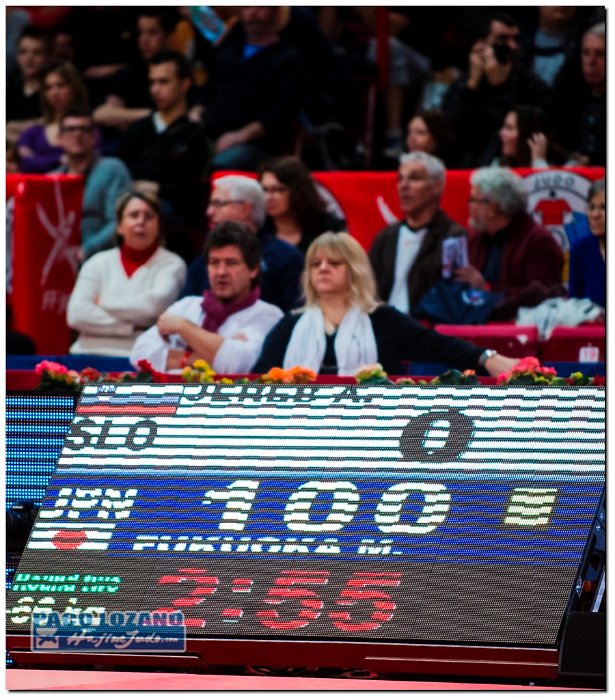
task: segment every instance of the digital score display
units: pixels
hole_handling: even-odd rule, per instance
[[[7,601],[7,632],[29,631],[31,611],[182,611],[190,637],[330,639],[554,646],[605,483],[604,389],[595,387],[295,386],[255,385],[86,385]]]

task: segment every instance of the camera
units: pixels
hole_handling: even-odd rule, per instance
[[[512,49],[508,44],[504,43],[497,43],[493,44],[493,48],[494,56],[498,63],[502,65],[508,64],[512,58]]]

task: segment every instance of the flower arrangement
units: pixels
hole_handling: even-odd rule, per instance
[[[76,395],[80,394],[83,385],[88,382],[110,382],[117,383],[132,382],[145,383],[166,381],[165,375],[154,370],[149,362],[142,360],[138,363],[139,372],[107,373],[102,373],[91,367],[84,368],[80,371],[70,370],[65,366],[56,362],[44,360],[36,365],[35,372],[40,376],[40,382],[37,389],[46,392],[54,392],[71,393]]]
[[[190,364],[184,367],[181,374],[183,380],[187,383],[214,383],[216,374],[215,372],[205,360],[199,359]]]
[[[301,384],[314,383],[317,377],[317,373],[310,369],[296,366],[286,370],[279,367],[272,368],[266,373],[262,375],[257,382],[269,384]]]
[[[529,356],[521,360],[510,372],[500,374],[496,380],[498,385],[556,385],[560,386],[567,385],[573,385],[577,386],[584,385],[603,386],[605,383],[605,378],[598,375],[589,377],[579,372],[572,373],[568,378],[558,377],[555,368],[543,366],[537,358]]]
[[[461,371],[454,369],[448,370],[442,374],[430,380],[421,380],[417,381],[409,377],[402,377],[393,382],[389,379],[388,375],[384,370],[381,364],[377,363],[372,365],[367,365],[360,368],[355,376],[355,378],[358,384],[394,384],[399,386],[410,385],[475,385],[479,383],[474,370],[469,370]]]
[[[190,365],[184,367],[181,374],[182,378],[185,383],[200,383],[209,384],[213,383],[230,384],[243,381],[246,382],[249,380],[234,380],[227,377],[222,377],[218,378],[216,373],[211,367],[208,362],[202,359],[198,359]]]
[[[389,379],[387,374],[380,363],[361,366],[355,375],[355,378],[358,384],[392,384],[393,382]]]
[[[475,371],[468,369],[461,371],[455,369],[451,369],[427,382],[431,385],[439,385],[468,386],[480,384]]]
[[[56,362],[44,360],[34,367],[40,378],[38,390],[48,392],[68,392],[78,395],[86,382],[110,382],[167,383],[168,376],[155,370],[147,360],[139,360],[137,372],[129,372],[108,374],[89,367],[78,372]],[[525,357],[509,372],[497,376],[497,385],[538,385],[605,386],[605,377],[597,375],[592,377],[578,372],[572,373],[568,378],[558,377],[555,368],[543,366],[536,357]],[[311,369],[296,366],[286,370],[279,367],[274,367],[254,381],[267,384],[301,384],[314,383],[318,375]],[[395,385],[445,385],[464,386],[477,385],[479,381],[474,370],[461,371],[452,369],[430,380],[414,380],[407,376],[396,380]],[[246,379],[233,379],[226,377],[219,377],[205,360],[196,360],[193,364],[183,369],[181,376],[184,383],[214,383],[229,384],[250,381]],[[355,377],[358,384],[393,384],[380,363],[360,367]]]
[[[37,388],[42,391],[49,392],[61,391],[76,394],[80,393],[82,385],[87,379],[81,380],[79,373],[74,370],[70,370],[65,366],[59,363],[47,360],[43,360],[35,366],[35,372],[40,376],[40,383]],[[95,375],[97,371],[92,368],[86,368],[84,371],[88,377]]]

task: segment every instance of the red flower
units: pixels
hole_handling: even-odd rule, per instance
[[[140,359],[137,363],[138,368],[143,372],[153,374],[155,371],[150,362],[144,359]]]
[[[82,383],[89,381],[93,382],[98,381],[101,377],[101,373],[93,367],[88,367],[81,370],[80,375],[80,379]]]
[[[595,375],[593,378],[593,385],[596,386],[605,386],[605,376],[599,375]]]
[[[167,383],[167,378],[165,374],[157,371],[153,367],[150,362],[144,359],[140,359],[137,363],[138,368],[144,373],[150,374],[153,382],[158,383]]]

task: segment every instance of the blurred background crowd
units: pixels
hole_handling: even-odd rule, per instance
[[[345,231],[345,222],[326,209],[310,175],[310,171],[398,171],[402,224],[419,237],[402,263],[398,231],[380,233],[370,253],[381,298],[408,314],[437,281],[442,266],[440,247],[430,264],[426,249],[432,240],[467,235],[439,211],[446,169],[606,165],[606,8],[593,6],[371,7],[52,6],[7,8],[6,164],[8,173],[81,175],[85,178],[79,264],[114,246],[120,234],[126,278],[151,259],[163,239],[160,222],[165,221],[166,246],[182,263],[166,261],[170,286],[147,314],[131,325],[130,342],[177,296],[202,294],[207,285],[202,247],[207,227],[231,220],[257,231],[261,250],[261,290],[265,299],[285,312],[300,305],[299,279],[310,242],[325,231]],[[546,274],[516,258],[524,279],[504,281],[503,262],[509,253],[495,234],[513,227],[516,236],[527,207],[515,180],[480,178],[472,183],[470,227],[490,238],[482,251],[475,235],[458,280],[480,291],[503,288],[525,291],[536,281],[543,285],[540,295],[523,297],[528,307],[561,294],[563,258],[550,242],[545,246]],[[571,271],[574,293],[605,306],[605,283],[594,289],[596,264],[605,265],[605,193],[603,184],[589,194],[597,244]],[[144,195],[135,205],[153,228],[145,241],[132,233],[119,200],[127,189]],[[83,266],[68,317],[81,332],[90,322]],[[215,171],[252,171],[257,194],[239,180],[210,186]],[[535,264],[537,258],[541,236],[527,247]],[[428,160],[405,158],[418,152]],[[519,303],[504,316],[513,319]]]

